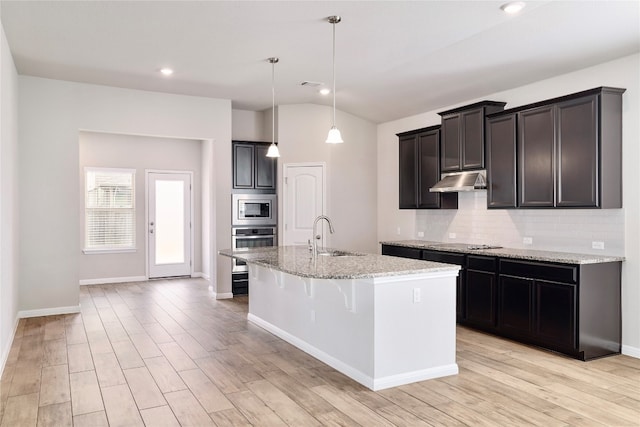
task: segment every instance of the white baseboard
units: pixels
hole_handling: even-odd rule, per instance
[[[18,318],[27,318],[45,316],[53,315],[66,314],[76,313],[80,312],[80,305],[75,306],[59,307],[40,309],[18,311]]]
[[[217,293],[213,291],[213,295],[216,300],[225,299],[229,299],[233,298],[233,293],[230,292],[226,293]]]
[[[314,357],[346,375],[355,381],[375,391],[407,384],[419,381],[458,374],[458,367],[456,363],[416,371],[406,372],[401,374],[378,378],[374,378],[293,335],[266,321],[250,313],[249,313],[246,318],[251,322],[259,326],[304,351]]]
[[[79,280],[79,285],[81,286],[90,285],[109,284],[131,282],[137,282],[150,280],[145,276],[132,276],[130,277],[119,277],[109,278],[87,279]]]
[[[202,278],[208,280],[210,280],[210,277],[204,273],[200,272],[195,272],[190,276],[193,278]]]
[[[16,317],[13,329],[11,334],[7,342],[2,350],[0,364],[0,377],[2,377],[11,348],[14,341],[19,321],[19,317]]]
[[[625,345],[622,345],[621,353],[628,356],[640,359],[640,348],[633,347]]]

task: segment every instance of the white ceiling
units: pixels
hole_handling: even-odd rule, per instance
[[[337,108],[378,123],[451,105],[621,57],[640,51],[640,1],[530,1],[520,14],[508,17],[498,7],[506,1],[71,1],[0,1],[2,21],[19,74],[129,88],[228,99],[232,100],[233,108],[259,111],[271,107],[271,65],[265,60],[273,55],[281,58],[276,67],[276,94],[278,103],[332,103],[330,98],[319,95],[316,88],[301,87],[303,80],[331,83],[331,26],[325,18],[338,13],[344,20],[336,26],[337,70]],[[171,78],[161,77],[157,70],[165,65],[176,69]]]

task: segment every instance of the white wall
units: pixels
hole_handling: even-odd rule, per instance
[[[207,220],[211,221],[210,236],[216,245],[210,253],[211,276],[216,276],[214,257],[216,250],[231,246],[228,225],[230,221],[231,160],[231,105],[229,100],[224,100],[141,91],[21,76],[19,80],[19,132],[20,224],[19,233],[21,241],[19,262],[20,308],[27,315],[38,314],[40,309],[50,312],[70,310],[78,306],[79,294],[80,213],[78,190],[79,186],[78,167],[79,162],[78,135],[81,130],[137,135],[156,136],[214,141],[212,153],[212,172],[214,185],[211,189],[213,207]],[[231,281],[221,268],[222,277],[218,276],[218,283]]]
[[[591,250],[591,240],[604,240],[606,254],[624,254],[627,260],[623,263],[622,294],[623,352],[640,357],[640,167],[640,132],[639,128],[640,106],[640,56],[636,54],[628,57],[507,91],[488,95],[482,98],[507,102],[507,109],[600,86],[622,87],[627,89],[623,97],[623,209],[601,210],[550,210],[487,211],[485,205],[486,195],[473,194],[459,194],[459,209],[455,211],[429,211],[401,210],[397,209],[398,191],[398,142],[396,133],[441,123],[437,112],[478,101],[474,98],[457,105],[444,105],[437,110],[378,125],[378,240],[416,239],[418,232],[425,232],[425,238],[444,241],[452,231],[457,234],[457,241],[500,243],[504,245],[522,247],[522,236],[533,237],[533,248],[588,253],[603,253]]]
[[[269,133],[268,138],[265,132],[265,111],[253,111],[234,109],[232,111],[232,140],[251,141],[271,141],[271,134]],[[269,122],[269,127],[270,129],[271,122]]]
[[[18,101],[18,75],[11,54],[3,28],[0,26],[1,37],[0,44],[0,195],[0,348],[0,374],[2,373],[12,342],[17,320],[18,310],[18,244],[19,240],[17,232],[19,219],[18,210],[18,123],[17,119]]]
[[[85,231],[84,210],[85,202],[84,167],[103,167],[136,169],[135,197],[136,217],[135,223],[136,231],[135,239],[137,248],[135,253],[108,253],[80,254],[79,267],[79,276],[80,282],[99,279],[142,278],[146,277],[146,214],[145,209],[146,195],[146,170],[168,170],[193,172],[192,194],[193,200],[193,216],[194,252],[192,256],[194,272],[199,274],[202,270],[202,225],[201,216],[202,212],[201,199],[203,143],[197,140],[149,137],[88,132],[80,132],[79,141],[79,174],[80,246],[84,248]]]
[[[376,128],[374,124],[358,117],[338,111],[336,121],[345,142],[341,144],[328,144],[324,142],[331,124],[331,107],[307,104],[280,105],[277,110],[277,123],[279,147],[281,156],[278,161],[278,194],[285,194],[282,186],[283,166],[288,163],[315,162],[325,162],[327,166],[326,213],[332,220],[336,233],[328,236],[328,244],[334,247],[375,253],[377,249],[376,227]],[[282,225],[282,196],[279,201],[280,220]],[[282,241],[282,229],[279,240]]]

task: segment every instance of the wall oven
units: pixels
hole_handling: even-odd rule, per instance
[[[276,227],[232,227],[232,245],[233,249],[252,248],[261,247],[276,246],[277,242],[277,238]],[[233,258],[232,271],[234,273],[244,272],[248,271],[248,267],[244,261]]]
[[[277,196],[274,194],[232,194],[232,226],[263,226],[270,225],[275,226],[277,223]]]

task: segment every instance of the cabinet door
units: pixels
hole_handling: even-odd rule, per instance
[[[440,160],[441,172],[459,171],[461,166],[460,157],[460,115],[457,114],[449,117],[443,117],[442,122],[441,162]]]
[[[259,145],[255,145],[254,149],[255,153],[255,158],[254,162],[255,166],[255,189],[271,189],[275,190],[276,186],[276,158],[266,157],[268,149],[268,145],[261,144]]]
[[[553,207],[555,198],[554,191],[555,187],[554,170],[555,135],[554,118],[554,106],[546,106],[518,113],[519,154],[520,158],[519,167],[519,207]]]
[[[416,148],[416,135],[404,136],[399,138],[399,209],[417,209],[417,180],[416,171],[417,167]]]
[[[482,169],[485,165],[485,148],[484,123],[484,108],[477,109],[462,113],[461,117],[462,121],[462,137],[461,141],[462,153],[462,163],[461,170],[478,169]]]
[[[536,338],[542,342],[545,346],[552,348],[571,349],[575,349],[577,342],[576,337],[577,333],[576,328],[576,285],[541,281],[536,281],[535,286],[536,299],[535,334]]]
[[[417,135],[417,149],[419,158],[418,165],[418,188],[419,190],[417,203],[419,208],[440,208],[440,194],[428,191],[432,186],[439,181],[440,177],[439,168],[439,154],[440,130],[435,130]]]
[[[590,97],[573,100],[558,104],[557,109],[557,207],[599,207],[599,194],[598,190],[599,174],[597,115],[597,96]]]
[[[466,322],[479,326],[485,327],[494,328],[496,324],[496,294],[497,288],[496,279],[496,275],[493,273],[468,269],[466,272],[466,297],[465,301],[466,317]]]
[[[488,208],[517,208],[516,190],[517,186],[516,175],[516,118],[515,114],[487,119],[487,204]]]
[[[531,336],[533,329],[533,280],[501,275],[500,280],[498,316],[498,325],[500,332],[508,335],[523,336],[527,337]]]
[[[254,146],[251,144],[233,144],[233,188],[251,189],[254,188]]]

